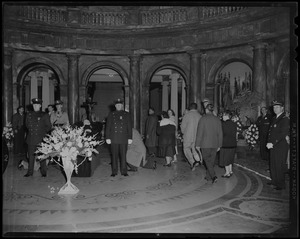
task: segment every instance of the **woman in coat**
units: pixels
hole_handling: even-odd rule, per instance
[[[170,167],[171,166],[171,162],[176,152],[175,150],[176,140],[175,134],[176,130],[176,124],[168,118],[168,116],[167,112],[163,111],[161,115],[162,118],[157,129],[157,133],[159,137],[158,139],[159,153],[159,157],[165,157],[167,163],[162,166],[166,166]]]
[[[233,174],[232,170],[232,166],[234,162],[235,152],[236,154],[237,140],[237,124],[231,120],[231,112],[226,110],[223,114],[222,128],[223,134],[223,139],[222,146],[220,150],[219,166],[224,167],[225,167],[225,174],[221,176],[227,178],[228,178]]]

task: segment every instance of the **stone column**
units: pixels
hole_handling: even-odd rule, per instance
[[[3,106],[2,115],[2,122],[3,126],[7,125],[8,122],[11,122],[13,113],[13,89],[12,68],[12,63],[13,51],[10,49],[4,49],[4,64],[3,71],[2,88],[2,108]]]
[[[289,72],[283,72],[283,75],[285,83],[285,103],[284,107],[285,111],[289,111],[290,113],[290,81]]]
[[[180,76],[178,73],[172,73],[169,78],[171,79],[171,109],[174,111],[175,115],[175,121],[177,126],[178,124],[178,80]]]
[[[195,102],[198,106],[198,109],[200,109],[201,101],[205,98],[206,84],[205,77],[206,63],[206,59],[205,61],[206,54],[205,54],[201,52],[192,52],[194,53],[190,53],[191,61],[191,85],[190,92],[189,103]]]
[[[185,82],[182,78],[181,81],[181,99],[182,97],[181,102],[181,115],[183,116],[184,113],[186,109],[186,87]]]
[[[169,91],[168,89],[169,85],[169,81],[168,77],[164,77],[164,78],[161,84],[162,84],[162,111],[167,111],[167,110],[169,107]]]
[[[43,72],[41,73],[42,79],[42,98],[43,102],[42,105],[42,109],[45,110],[50,103],[50,83],[49,76],[48,72]]]
[[[130,59],[130,77],[129,82],[130,80],[130,86],[129,84],[130,89],[129,96],[130,102],[129,107],[130,105],[130,112],[132,119],[134,129],[135,128],[139,130],[140,130],[140,79],[140,56],[138,55],[134,55],[129,57]]]
[[[275,94],[275,79],[274,74],[275,56],[275,45],[270,43],[269,44],[266,51],[266,61],[267,73],[266,82],[266,102],[265,102],[267,106],[270,106]]]
[[[49,80],[49,92],[50,90],[49,101],[50,103],[48,104],[54,104],[55,98],[54,94],[55,95],[54,91],[55,93],[55,89],[54,80],[52,79],[53,80]],[[53,74],[51,70],[50,71],[49,69],[48,74],[49,77],[50,79]]]
[[[266,62],[266,44],[261,42],[254,44],[253,55],[253,88],[254,92],[258,93],[258,94],[262,101],[266,102],[266,92],[267,78],[266,69],[267,71]]]
[[[75,54],[67,54],[68,62],[68,113],[70,124],[74,124],[75,122],[79,120],[79,92],[78,66],[78,61],[79,55]]]
[[[202,53],[201,52],[200,58],[201,56],[200,67],[200,78],[201,82],[200,87],[201,88],[200,103],[198,100],[197,104],[200,105],[202,101],[203,101],[206,96],[206,54]]]
[[[200,86],[201,82],[201,63],[201,54],[200,52],[196,52],[194,53],[190,53],[190,72],[191,70],[190,77],[191,77],[190,84],[190,92],[189,103],[195,102],[196,104],[197,102],[198,108],[199,108],[201,104],[201,90]]]
[[[38,80],[37,76],[38,72],[34,72],[34,71],[27,74],[31,77],[30,82],[30,104],[31,102],[32,104],[31,99],[36,98],[38,98]]]

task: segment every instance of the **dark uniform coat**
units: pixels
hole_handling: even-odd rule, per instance
[[[274,117],[270,126],[267,143],[273,143],[273,148],[270,149],[270,169],[272,184],[276,186],[281,188],[285,188],[285,174],[287,166],[286,163],[288,152],[289,146],[286,140],[286,136],[289,135],[289,118],[285,116],[284,111],[278,118]]]
[[[25,124],[28,130],[28,133],[26,138],[26,142],[28,145],[29,162],[27,175],[28,174],[32,176],[34,167],[35,159],[34,153],[38,144],[41,143],[46,134],[50,131],[52,127],[51,124],[49,115],[47,113],[39,111],[38,112],[32,111],[33,112],[28,112],[26,118],[26,122]],[[46,175],[46,160],[41,161],[41,171],[43,175]]]
[[[107,118],[106,129],[106,139],[111,139],[111,143],[124,144],[128,144],[128,139],[132,139],[132,126],[130,114],[127,112],[122,110],[120,111],[115,111],[110,113]]]
[[[265,116],[262,115],[258,117],[256,124],[258,127],[259,132],[260,150],[261,159],[264,160],[269,160],[269,151],[266,147],[268,136],[270,124],[272,120],[272,118],[270,114],[266,114]]]
[[[29,145],[36,145],[40,143],[45,136],[51,129],[51,124],[49,116],[47,113],[39,111],[39,112],[32,111],[27,113],[26,122],[26,126],[28,130],[28,133],[26,139],[26,143]]]
[[[106,125],[105,133],[106,139],[111,139],[112,162],[111,164],[112,168],[112,174],[116,175],[118,171],[118,159],[120,155],[120,170],[122,175],[127,174],[127,166],[126,157],[128,145],[128,139],[132,139],[132,128],[131,117],[129,113],[123,110],[119,111],[114,111],[109,114],[107,118]]]

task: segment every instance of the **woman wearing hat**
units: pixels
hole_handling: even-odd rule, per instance
[[[289,146],[285,136],[289,135],[289,118],[285,116],[283,103],[278,101],[273,101],[273,110],[276,115],[273,119],[269,131],[268,138],[266,146],[270,151],[270,170],[271,182],[267,185],[273,185],[276,190],[281,190],[285,188],[285,182],[286,162],[286,158],[287,160]]]
[[[55,104],[57,110],[51,116],[50,120],[53,126],[62,126],[67,125],[69,124],[69,120],[67,112],[62,111],[63,103],[61,100],[57,100],[56,99]]]

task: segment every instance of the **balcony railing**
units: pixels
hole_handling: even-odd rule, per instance
[[[20,6],[18,11],[19,17],[23,18],[24,20],[31,21],[36,21],[48,23],[66,23],[68,12],[64,10],[52,9],[44,7],[23,6]]]
[[[108,26],[113,27],[123,26],[156,27],[160,25],[173,24],[181,24],[195,22],[220,16],[229,15],[243,10],[247,7],[231,6],[223,6],[219,7],[175,7],[145,11],[141,11],[134,13],[125,11],[107,12],[95,12],[80,10],[76,10],[78,14],[75,14],[76,22],[81,25],[87,27],[89,26],[104,27]],[[51,7],[21,6],[17,6],[17,18],[26,21],[60,24],[68,24],[70,21],[70,14],[74,19],[74,9],[72,9],[72,13],[67,9],[60,10],[60,9]],[[134,17],[129,14],[135,14]]]

